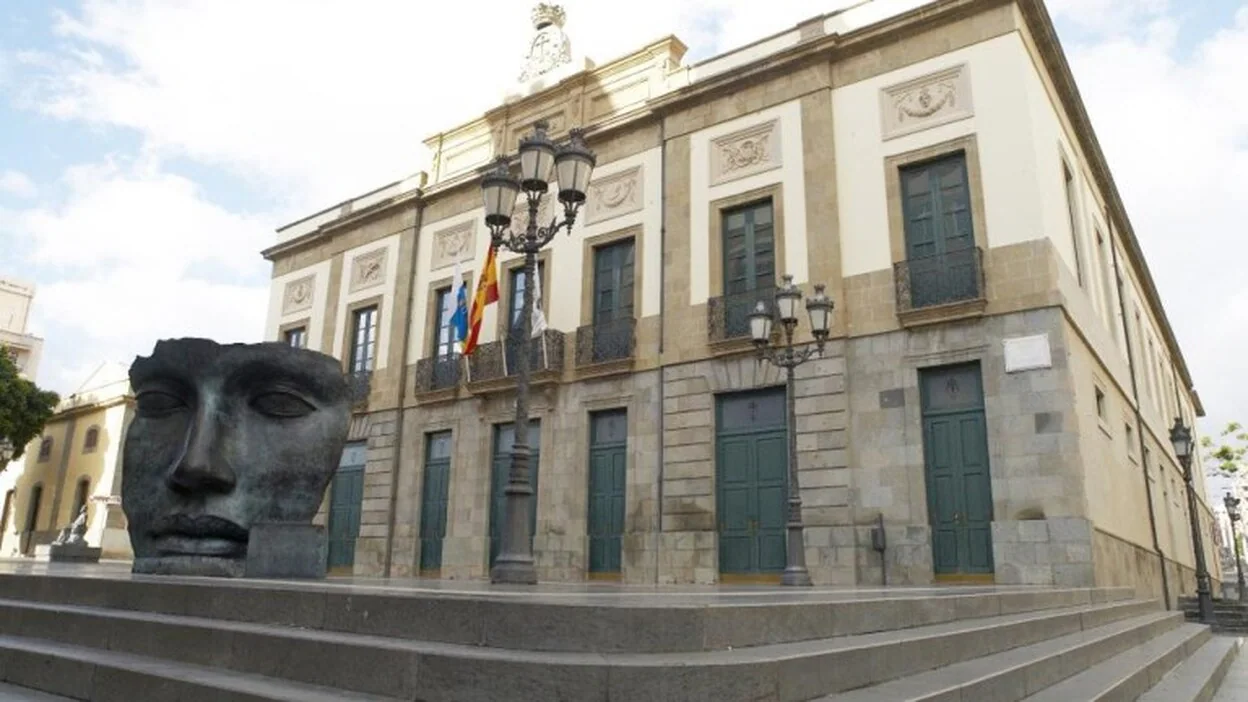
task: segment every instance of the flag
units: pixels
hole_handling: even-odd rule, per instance
[[[497,279],[495,248],[491,245],[480,274],[469,316],[469,329],[463,353],[468,356],[474,351],[478,343],[485,307],[492,303],[497,302],[499,298]]]
[[[532,337],[536,338],[540,336],[547,326],[546,319],[542,310],[541,301],[541,293],[542,287],[540,273],[534,288],[534,305],[532,317]]]
[[[448,307],[453,306],[453,311],[448,316],[451,329],[451,338],[453,345],[464,343],[468,336],[468,321],[469,313],[465,287],[463,283],[461,262],[457,260],[455,266],[451,294],[448,299]]]

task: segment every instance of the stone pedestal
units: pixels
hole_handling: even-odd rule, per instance
[[[255,578],[324,578],[326,574],[326,539],[324,527],[318,525],[299,523],[264,523],[253,526],[250,530],[244,577]]]
[[[35,546],[35,559],[41,561],[54,562],[97,563],[100,559],[101,549],[92,547],[84,543],[77,544],[68,543],[64,544],[52,544]]]

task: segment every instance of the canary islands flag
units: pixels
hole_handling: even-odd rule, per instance
[[[454,307],[449,319],[451,329],[452,341],[456,343],[465,343],[468,336],[468,321],[469,313],[466,294],[466,289],[463,283],[461,264],[457,259],[455,266],[450,303]]]

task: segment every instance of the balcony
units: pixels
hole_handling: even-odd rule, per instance
[[[903,326],[941,322],[981,315],[986,307],[984,271],[981,248],[972,248],[894,263],[897,313]]]
[[[366,405],[371,391],[371,385],[372,371],[358,371],[346,373],[346,378],[348,386],[348,396],[353,408],[359,408]]]
[[[772,308],[776,287],[766,287],[739,293],[728,294],[708,300],[708,338],[712,344],[741,341],[751,341],[749,317],[759,301],[764,302],[768,309]]]
[[[547,329],[540,337],[529,340],[529,344],[519,344],[509,339],[482,344],[473,352],[468,365],[468,388],[475,393],[491,392],[511,387],[515,382],[517,354],[522,346],[527,346],[530,354],[530,378],[533,385],[557,381],[563,369],[565,336],[561,331]]]
[[[576,343],[576,364],[577,368],[605,367],[605,365],[630,367],[635,351],[635,318],[629,318],[582,326],[577,330]]]
[[[417,362],[415,372],[415,392],[419,395],[427,395],[433,393],[444,393],[453,396],[454,390],[460,383],[462,376],[462,356],[455,354],[422,359]]]

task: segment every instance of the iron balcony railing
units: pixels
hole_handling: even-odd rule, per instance
[[[511,377],[516,374],[516,354],[521,344],[511,338],[482,344],[471,355],[469,363],[469,381],[474,383]],[[547,329],[537,338],[530,339],[527,345],[530,353],[530,373],[535,374],[549,372],[557,372],[563,370],[565,335],[559,331]]]
[[[894,264],[897,306],[898,312],[903,312],[941,305],[984,298],[985,287],[981,248],[971,248],[920,258],[911,259]]]
[[[346,376],[349,398],[354,406],[358,406],[367,402],[371,389],[372,370],[369,371],[360,371],[348,372]]]
[[[762,301],[769,310],[774,310],[774,296],[777,289],[771,286],[743,292],[727,294],[708,300],[708,336],[710,341],[715,342],[750,337],[749,315],[753,312],[758,302]]]
[[[415,377],[415,388],[417,392],[431,392],[455,387],[459,385],[462,375],[462,357],[458,354],[452,354],[422,359],[417,362]]]
[[[635,350],[635,319],[630,317],[621,319],[581,326],[577,331],[576,342],[576,363],[578,367],[632,358]]]

